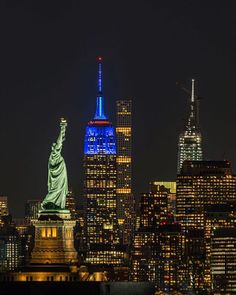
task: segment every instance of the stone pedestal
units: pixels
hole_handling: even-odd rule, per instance
[[[38,220],[34,222],[35,230],[35,242],[33,250],[31,254],[31,264],[38,264],[42,265],[49,264],[66,264],[72,265],[77,263],[77,253],[74,247],[74,242],[73,229],[75,225],[75,221],[71,220],[70,211],[68,210],[64,210],[60,211],[40,211]]]

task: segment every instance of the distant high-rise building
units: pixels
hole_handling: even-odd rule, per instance
[[[140,224],[139,229],[135,232],[132,250],[132,255],[131,278],[135,281],[149,281],[153,282],[158,290],[166,292],[172,291],[179,286],[180,280],[182,278],[180,269],[182,256],[182,246],[183,238],[180,225],[174,221],[173,214],[168,213],[168,197],[170,193],[170,188],[173,187],[175,193],[175,185],[169,185],[169,188],[165,187],[162,182],[150,182],[149,193],[144,193],[141,195],[140,206]]]
[[[157,229],[155,230],[146,228],[146,229],[141,228],[135,233],[132,246],[131,273],[131,280],[139,282],[144,281],[154,282],[157,287],[158,281],[158,256],[159,252],[158,245],[158,234]]]
[[[132,238],[135,225],[134,216],[134,198],[132,192],[132,100],[128,99],[126,100],[117,100],[116,105],[116,127],[117,149],[117,159],[116,157],[117,165],[117,214],[119,229],[119,234],[123,244],[130,244]]]
[[[32,221],[36,220],[38,217],[39,210],[41,210],[41,201],[39,200],[27,200],[26,204],[25,205],[25,219],[27,223],[28,224],[32,224]]]
[[[235,203],[229,204],[223,204],[205,205],[205,218],[204,235],[206,248],[204,268],[204,285],[205,289],[210,293],[213,289],[213,276],[212,274],[217,267],[215,263],[212,264],[212,255],[217,255],[218,250],[220,253],[220,249],[216,250],[212,247],[215,243],[214,241],[215,233],[221,231],[229,232],[228,231],[229,228],[235,228]],[[227,287],[227,284],[224,284],[224,287]],[[222,279],[221,275],[219,278]]]
[[[184,161],[181,174],[177,176],[177,188],[176,197],[177,219],[181,224],[184,231],[195,228],[204,229],[205,219],[204,209],[206,205],[220,204],[224,204],[235,201],[236,197],[236,177],[232,173],[231,163],[227,161]]]
[[[203,159],[202,144],[202,138],[199,126],[198,105],[198,97],[195,96],[194,89],[194,79],[192,79],[192,88],[190,106],[190,113],[186,126],[185,130],[180,134],[178,144],[178,154],[177,173],[178,175],[181,171],[182,165],[185,160],[201,161]]]
[[[8,198],[5,196],[0,196],[0,225],[3,224],[2,218],[3,216],[7,216],[9,214],[8,207]]]
[[[167,197],[167,212],[175,217],[176,213],[176,181],[164,181],[156,180],[158,181],[154,181],[150,182],[150,186],[154,188],[157,187],[162,188],[160,187],[165,187],[165,190],[169,190]]]
[[[14,221],[17,232],[19,236],[20,242],[20,256],[19,254],[20,262],[21,266],[25,266],[25,265],[29,264],[30,260],[30,255],[34,245],[34,238],[35,234],[33,225],[32,224],[31,222],[30,224],[24,219],[22,219],[22,222],[17,222],[17,223]],[[33,223],[33,218],[32,221]]]
[[[158,250],[158,281],[157,285],[159,286],[159,290],[163,291],[168,293],[172,291],[180,290],[180,286],[182,283],[182,258],[183,240],[183,236],[181,230],[181,225],[175,222],[163,222],[159,227]]]
[[[75,238],[75,247],[81,258],[83,262],[84,256],[85,251],[86,253],[87,248],[86,244],[87,240],[86,237],[85,214],[85,209],[83,205],[79,204],[76,208],[76,226],[74,230]]]
[[[116,252],[116,247],[119,243],[117,217],[117,207],[116,184],[117,177],[116,160],[116,143],[114,127],[105,114],[104,109],[104,100],[102,90],[102,57],[98,58],[98,90],[95,117],[87,124],[84,143],[84,195],[86,203],[86,227],[87,247],[86,262],[95,265],[105,265],[103,264],[117,265],[121,264],[120,253]]]
[[[151,181],[149,191],[150,192],[141,194],[140,207],[140,228],[144,229],[145,228],[151,229],[151,228],[155,230],[155,229],[159,227],[160,223],[165,220],[166,220],[168,211],[167,212],[168,204],[168,199],[169,189],[162,185],[155,185],[153,181],[152,183]]]
[[[213,290],[214,294],[236,294],[236,228],[229,227],[231,228],[223,227],[225,228],[220,228],[215,230],[212,238],[211,247],[211,273]]]
[[[71,216],[72,219],[76,219],[76,202],[74,194],[72,190],[70,189],[68,192],[67,196],[66,197],[66,209],[70,210]]]
[[[15,270],[16,268],[20,266],[20,258],[21,260],[20,253],[20,240],[19,235],[16,230],[14,226],[6,226],[8,225],[4,226],[0,229],[0,272],[2,271],[3,272]]]
[[[181,223],[182,230],[185,236],[183,264],[185,267],[185,281],[186,291],[192,290],[195,292],[204,292],[204,290],[211,291],[210,262],[211,258],[210,247],[214,228],[222,227],[232,225],[233,220],[231,221],[233,217],[228,213],[219,211],[214,213],[214,206],[221,206],[222,207],[229,206],[235,202],[236,196],[236,177],[232,173],[231,163],[227,161],[185,161],[181,170],[181,174],[177,176],[176,205],[177,209],[177,221]]]

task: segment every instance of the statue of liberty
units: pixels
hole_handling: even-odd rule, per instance
[[[43,210],[61,210],[65,209],[66,197],[68,193],[68,187],[67,172],[65,162],[61,154],[63,141],[65,141],[65,135],[67,124],[65,119],[61,118],[60,125],[60,133],[56,142],[57,143],[53,143],[48,163],[48,193],[42,202],[41,206]]]

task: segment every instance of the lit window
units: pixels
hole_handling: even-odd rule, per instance
[[[46,230],[47,229],[43,228],[41,230],[41,237],[45,238],[46,236]]]

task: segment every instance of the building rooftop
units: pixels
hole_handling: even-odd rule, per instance
[[[225,160],[221,161],[193,161],[185,160],[183,164],[181,171],[181,175],[202,175],[200,176],[209,175],[232,175],[232,169],[231,164],[230,162]]]

